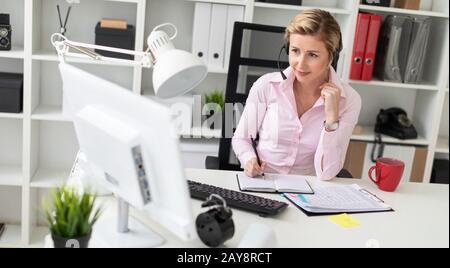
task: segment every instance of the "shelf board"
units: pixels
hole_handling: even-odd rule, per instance
[[[39,105],[33,112],[31,116],[32,119],[36,120],[55,121],[70,122],[73,121],[69,118],[63,115],[61,106],[45,105]]]
[[[395,82],[388,82],[376,80],[368,81],[364,81],[350,80],[349,83],[353,85],[357,85],[372,86],[376,87],[395,88],[399,88],[415,90],[420,90],[439,91],[439,89],[437,86],[433,85],[410,84],[399,83]]]
[[[219,74],[227,74],[228,72],[229,71],[224,68],[220,68],[212,66],[208,66],[208,73]]]
[[[405,14],[419,16],[426,16],[444,18],[449,18],[449,15],[441,12],[437,12],[421,10],[415,10],[399,8],[391,7],[382,7],[367,5],[360,5],[359,8],[360,11],[368,11],[381,12],[388,13],[401,14]]]
[[[4,58],[19,59],[24,59],[25,56],[24,49],[22,46],[13,46],[11,50],[9,51],[0,51],[0,58]]]
[[[384,143],[399,144],[403,144],[421,146],[427,146],[429,145],[429,141],[424,138],[420,136],[416,139],[414,139],[402,140],[391,137],[384,135],[382,135],[382,140]],[[357,135],[352,135],[351,140],[358,141],[362,141],[373,142],[375,138],[374,127],[372,126],[362,126],[362,133]]]
[[[218,139],[221,138],[222,130],[220,129],[215,129],[213,130],[208,128],[202,127],[192,127],[190,133],[186,133],[180,132],[179,135],[183,138],[187,138],[185,137],[192,138],[214,138]]]
[[[60,186],[66,181],[69,176],[70,170],[57,169],[39,168],[36,173],[32,178],[30,184],[31,187],[36,188],[51,188],[55,187]]]
[[[0,118],[19,119],[23,119],[23,113],[0,113]]]
[[[187,1],[194,2],[201,2],[210,3],[219,4],[236,5],[246,5],[247,1],[248,0],[189,0]]]
[[[304,6],[295,5],[279,4],[269,3],[259,2],[255,2],[254,6],[256,7],[263,8],[282,9],[289,10],[294,10],[299,11],[309,9],[321,9],[329,12],[333,14],[348,14],[352,13],[348,10],[339,8],[328,7],[324,7]]]
[[[21,186],[23,181],[22,169],[20,166],[8,165],[0,164],[0,186]]]
[[[207,153],[213,155],[218,155],[219,147],[219,141],[217,140],[211,140],[207,141],[198,139],[199,140],[193,139],[182,139],[180,142],[180,150],[183,152],[190,152]]]
[[[5,248],[16,248],[21,247],[22,242],[21,231],[21,227],[20,225],[6,224],[5,229],[3,233],[0,238],[0,248],[4,247]]]
[[[447,137],[438,137],[438,138],[436,146],[435,153],[449,154],[449,138]]]
[[[104,1],[117,2],[132,3],[138,3],[143,0],[106,0]]]
[[[75,63],[79,63],[95,65],[105,65],[110,66],[125,67],[125,68],[129,67],[133,68],[135,66],[127,66],[119,64],[113,62],[101,61],[97,61],[92,59],[87,56],[82,55],[83,58],[79,58],[69,57],[66,58],[66,62]],[[32,58],[34,60],[46,61],[55,62],[59,62],[58,56],[57,56],[56,52],[50,51],[38,51],[40,52],[33,53]]]

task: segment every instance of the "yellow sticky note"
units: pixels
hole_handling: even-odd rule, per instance
[[[356,227],[360,225],[360,222],[355,219],[351,217],[347,214],[339,214],[341,215],[337,215],[329,217],[329,220],[334,223],[340,226],[340,227],[348,229],[348,228],[352,228]]]

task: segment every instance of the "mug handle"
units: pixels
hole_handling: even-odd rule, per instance
[[[369,170],[368,174],[370,179],[371,180],[376,184],[378,184],[378,178],[377,174],[375,174],[376,176],[376,180],[372,178],[373,170],[377,169],[376,168],[376,166],[372,166]]]

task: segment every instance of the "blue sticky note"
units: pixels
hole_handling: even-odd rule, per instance
[[[298,196],[301,200],[302,202],[307,203],[308,203],[308,201],[304,195],[303,194],[299,194]]]

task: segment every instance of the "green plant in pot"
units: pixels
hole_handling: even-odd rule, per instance
[[[51,234],[55,248],[78,247],[83,248],[87,248],[90,239],[93,226],[100,216],[101,212],[101,208],[95,208],[96,195],[85,192],[81,194],[75,189],[67,186],[63,186],[52,190],[50,200],[44,200],[44,209],[47,221],[50,227]]]
[[[220,128],[222,124],[222,112],[224,108],[224,92],[221,90],[215,90],[210,93],[206,94],[205,95],[205,104],[203,108],[203,113],[207,115],[206,124],[212,129],[216,128],[214,127]]]

